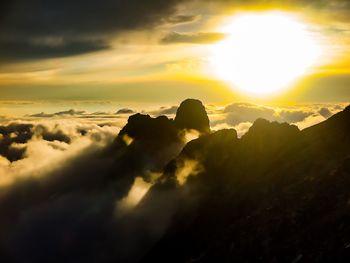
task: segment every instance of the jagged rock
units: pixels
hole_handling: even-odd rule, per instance
[[[173,120],[169,119],[165,116],[160,116],[156,118],[138,113],[129,117],[128,122],[120,132],[115,141],[109,150],[113,154],[119,153],[122,157],[123,155],[122,162],[127,163],[140,170],[144,170],[144,174],[148,170],[161,171],[166,164],[180,153],[184,145],[184,142],[181,137],[179,130],[175,125]]]
[[[309,262],[348,262],[350,258],[349,242],[350,238],[350,201],[349,197],[350,179],[349,159],[350,153],[350,108],[347,108],[326,121],[300,132],[297,127],[286,124],[273,123],[261,119],[256,121],[247,134],[240,139],[227,139],[228,131],[202,137],[189,143],[180,155],[181,158],[195,158],[200,161],[203,168],[200,173],[189,178],[185,187],[179,187],[178,193],[181,197],[172,223],[161,240],[148,252],[141,262],[284,262],[304,261]]]
[[[246,134],[242,136],[242,140],[247,147],[254,148],[257,154],[261,152],[265,152],[266,153],[274,151],[279,148],[284,146],[285,144],[293,141],[296,139],[300,132],[297,126],[286,123],[270,122],[264,119],[257,119],[249,130]]]
[[[184,155],[188,158],[197,158],[206,154],[206,153],[213,152],[215,148],[221,148],[225,147],[230,148],[230,146],[238,141],[237,132],[233,129],[223,129],[207,135],[201,137],[188,143],[182,151],[182,155]]]
[[[132,138],[138,140],[148,140],[157,141],[160,143],[164,143],[178,140],[178,133],[177,129],[172,120],[170,120],[166,117],[162,116],[155,118],[153,118],[148,115],[144,115],[139,113],[129,117],[127,125],[120,132],[119,136],[126,134]]]
[[[178,109],[176,114],[175,121],[176,126],[182,129],[192,129],[197,130],[202,133],[207,133],[210,131],[209,120],[204,106],[201,101],[193,99],[188,99],[183,101]]]
[[[253,139],[263,139],[265,140],[269,138],[273,138],[273,140],[279,140],[284,141],[282,140],[287,139],[290,137],[294,137],[298,135],[299,131],[298,127],[297,126],[286,123],[270,122],[264,119],[257,119],[250,128],[248,132],[241,138],[246,139],[246,138]],[[271,141],[267,141],[268,144]]]

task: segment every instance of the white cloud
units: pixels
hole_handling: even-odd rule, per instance
[[[175,175],[179,185],[184,185],[186,182],[189,176],[194,176],[201,172],[203,169],[203,168],[200,163],[196,160],[186,159],[182,160],[179,160],[177,164],[177,169]]]
[[[33,124],[33,137],[23,144],[13,143],[9,147],[16,148],[25,148],[24,157],[18,161],[10,162],[4,157],[0,155],[0,186],[7,185],[13,183],[20,178],[27,177],[39,177],[44,176],[51,172],[62,168],[66,162],[75,157],[88,151],[101,149],[113,141],[117,134],[119,129],[115,127],[107,126],[100,127],[99,125],[95,124],[81,122],[74,120],[67,120],[63,122],[56,120],[47,120],[43,121],[32,121],[29,123]],[[70,138],[70,143],[57,140],[52,141],[44,140],[42,132],[43,128],[52,133],[59,131]],[[84,136],[79,130],[85,130]]]

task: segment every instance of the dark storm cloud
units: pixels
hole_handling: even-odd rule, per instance
[[[11,40],[0,39],[0,61],[5,62],[13,62],[21,60],[43,59],[45,58],[64,57],[71,56],[110,48],[109,44],[101,40],[77,40],[66,38],[68,39],[53,39],[49,41],[46,41],[42,39],[36,39],[38,40],[23,38],[20,38]]]
[[[213,43],[222,40],[225,36],[224,34],[215,32],[209,32],[189,33],[185,33],[171,32],[162,39],[161,42],[166,44],[177,43],[185,43],[204,44]]]
[[[45,1],[35,0],[31,1],[19,0],[7,0],[0,3],[0,51],[0,61],[10,61],[18,59],[29,59],[68,56],[109,48],[108,42],[110,38],[122,31],[148,28],[154,26],[158,23],[181,23],[195,20],[196,16],[182,16],[176,15],[172,17],[176,12],[176,6],[182,0],[171,0],[167,1],[157,0],[132,0],[128,1],[118,0],[93,0],[79,1],[57,0]]]
[[[0,3],[0,63],[13,62],[20,60],[29,60],[69,56],[111,48],[111,38],[126,30],[135,30],[151,28],[161,24],[182,24],[197,21],[200,17],[199,11],[188,9],[184,14],[178,13],[178,5],[191,3],[197,1],[171,0],[166,1],[158,0],[132,0],[128,1],[120,0],[89,0],[83,1],[55,0],[45,1],[35,0],[31,1],[21,0],[5,0]],[[294,1],[282,1],[272,0],[268,1],[258,0],[239,1],[227,0],[198,0],[197,4],[204,6],[208,4],[221,7],[213,11],[216,15],[227,5],[238,7],[257,4],[308,7],[316,8],[332,12],[346,18],[346,15],[340,15],[348,12],[350,8],[349,2],[340,0],[326,1],[319,0],[309,1],[304,0]],[[195,33],[189,34],[171,33],[162,40],[166,43],[176,43],[180,42],[191,43],[206,43],[215,41],[223,37],[216,33]]]

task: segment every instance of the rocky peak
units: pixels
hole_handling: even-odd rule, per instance
[[[183,101],[177,111],[175,119],[175,123],[178,128],[183,129],[192,129],[197,130],[202,133],[206,133],[210,132],[209,119],[206,112],[205,108],[201,101],[193,99],[188,99]]]

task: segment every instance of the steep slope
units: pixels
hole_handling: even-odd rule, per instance
[[[140,114],[133,115],[111,145],[82,153],[65,164],[42,177],[26,177],[16,181],[13,185],[0,188],[0,262],[126,262],[238,262],[348,262],[350,258],[350,107],[325,122],[302,131],[295,126],[258,119],[246,134],[240,140],[234,129],[211,132],[204,107],[198,100],[187,100],[179,107],[175,120],[163,116],[155,118]],[[188,130],[194,130],[201,137],[186,144],[184,136]],[[23,127],[23,139],[27,138],[30,127]],[[6,149],[11,136],[6,135],[4,145]],[[140,202],[141,195],[152,185],[151,189]]]
[[[43,176],[30,176],[19,178],[12,185],[0,187],[0,262],[131,262],[163,233],[150,228],[157,228],[161,225],[166,226],[169,221],[163,220],[152,225],[143,223],[147,220],[152,221],[154,210],[140,211],[140,216],[127,212],[133,208],[133,203],[122,202],[128,197],[137,181],[142,181],[144,186],[151,181],[150,174],[161,172],[166,164],[177,156],[186,144],[183,136],[186,130],[193,129],[199,132],[209,129],[208,116],[194,116],[192,112],[203,112],[204,106],[196,100],[187,100],[185,109],[179,109],[183,125],[179,126],[175,121],[164,116],[153,118],[147,115],[137,114],[130,117],[127,123],[112,143],[94,150],[88,148],[75,156],[67,159],[67,163],[58,165],[54,163],[54,169]],[[10,134],[15,130],[13,126],[1,127],[4,139],[0,140],[7,156],[16,156],[7,150],[13,139]],[[16,128],[21,132],[15,142],[26,142],[32,137],[31,126],[23,125]],[[47,140],[52,140],[53,135],[46,132]],[[192,126],[194,122],[208,125]],[[96,141],[101,140],[96,133]],[[168,201],[165,208],[170,207]]]
[[[177,111],[175,119],[175,125],[181,129],[193,129],[197,130],[202,133],[207,133],[210,131],[209,120],[204,106],[203,106],[201,101],[193,99],[188,99],[183,101]]]
[[[164,236],[144,257],[142,262],[314,262],[348,262],[350,257],[350,107],[325,122],[300,132],[296,127],[286,124],[270,123],[264,120],[257,120],[246,135],[241,139],[229,135],[230,131],[223,131],[205,136],[188,144],[173,163],[183,159],[195,159],[199,161],[203,171],[194,176],[190,175],[185,186],[181,186],[176,183],[176,168],[168,169],[163,179],[149,194],[145,201],[152,200],[152,195],[166,185],[173,187],[179,196],[178,211],[173,218],[173,222]]]

